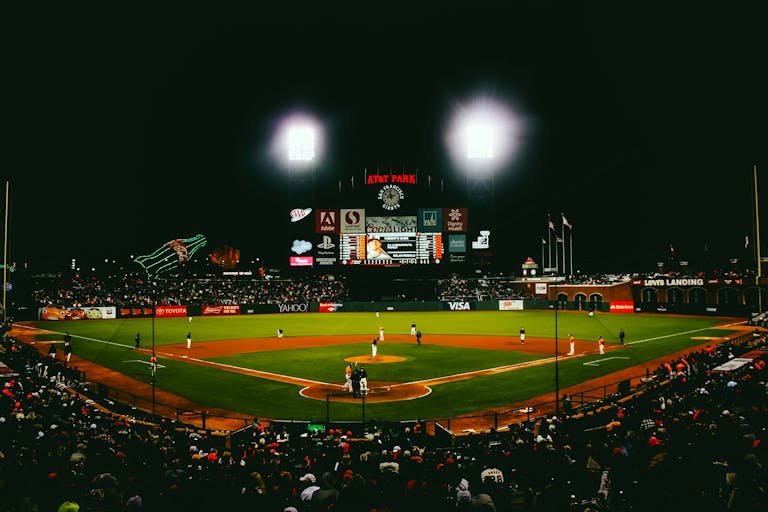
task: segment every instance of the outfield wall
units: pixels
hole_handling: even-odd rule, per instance
[[[159,318],[195,316],[227,316],[261,314],[283,314],[317,312],[327,313],[342,312],[432,311],[511,311],[553,309],[572,311],[589,311],[625,313],[640,312],[711,316],[750,316],[750,306],[618,301],[614,302],[598,301],[558,301],[542,299],[505,299],[484,301],[392,301],[304,302],[257,304],[205,305],[159,305],[155,307],[155,316]],[[37,320],[78,320],[151,317],[153,309],[149,307],[133,308],[68,308],[39,308]]]

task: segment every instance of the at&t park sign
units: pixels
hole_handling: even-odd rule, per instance
[[[385,174],[374,173],[376,174],[366,173],[366,185],[398,184],[415,185],[417,184],[417,175],[414,173],[383,173]]]

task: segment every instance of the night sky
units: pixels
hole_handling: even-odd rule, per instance
[[[576,267],[589,271],[651,271],[673,244],[682,258],[701,262],[706,242],[716,263],[744,255],[744,235],[753,240],[751,166],[757,162],[764,190],[768,188],[764,17],[746,7],[713,10],[642,6],[634,10],[594,4],[539,2],[512,8],[471,1],[472,7],[380,12],[314,13],[253,11],[246,13],[25,12],[3,17],[6,147],[2,176],[11,179],[11,258],[39,269],[66,265],[73,256],[84,264],[149,252],[168,239],[205,233],[212,248],[225,244],[241,248],[244,260],[259,257],[274,265],[285,265],[286,247],[268,243],[285,227],[289,208],[333,204],[336,182],[367,169],[412,169],[445,181],[449,195],[460,197],[465,183],[451,166],[443,140],[452,112],[477,94],[506,103],[526,122],[516,158],[496,174],[495,255],[499,263],[516,269],[527,255],[538,259],[547,214],[564,212],[573,225]],[[293,205],[284,172],[267,156],[274,123],[285,113],[300,107],[315,114],[326,127],[328,147],[317,171],[316,205]],[[768,212],[768,194],[762,193],[763,213]],[[470,214],[485,207],[469,203]]]

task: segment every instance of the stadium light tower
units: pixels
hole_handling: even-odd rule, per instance
[[[313,200],[315,173],[318,165],[322,159],[324,146],[324,133],[321,123],[311,114],[294,112],[286,115],[278,121],[271,147],[271,151],[273,158],[281,168],[287,171],[292,193],[292,199],[298,203],[294,206],[305,206]]]
[[[488,96],[480,96],[457,106],[451,114],[444,141],[454,169],[465,176],[467,196],[471,206],[482,206],[482,218],[474,217],[476,221],[486,225],[479,228],[489,229],[496,217],[495,186],[494,176],[510,164],[519,151],[526,120],[507,105]]]

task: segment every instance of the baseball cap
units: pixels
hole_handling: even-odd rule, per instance
[[[307,482],[316,483],[316,479],[315,475],[311,473],[308,473],[298,479],[303,482]]]

